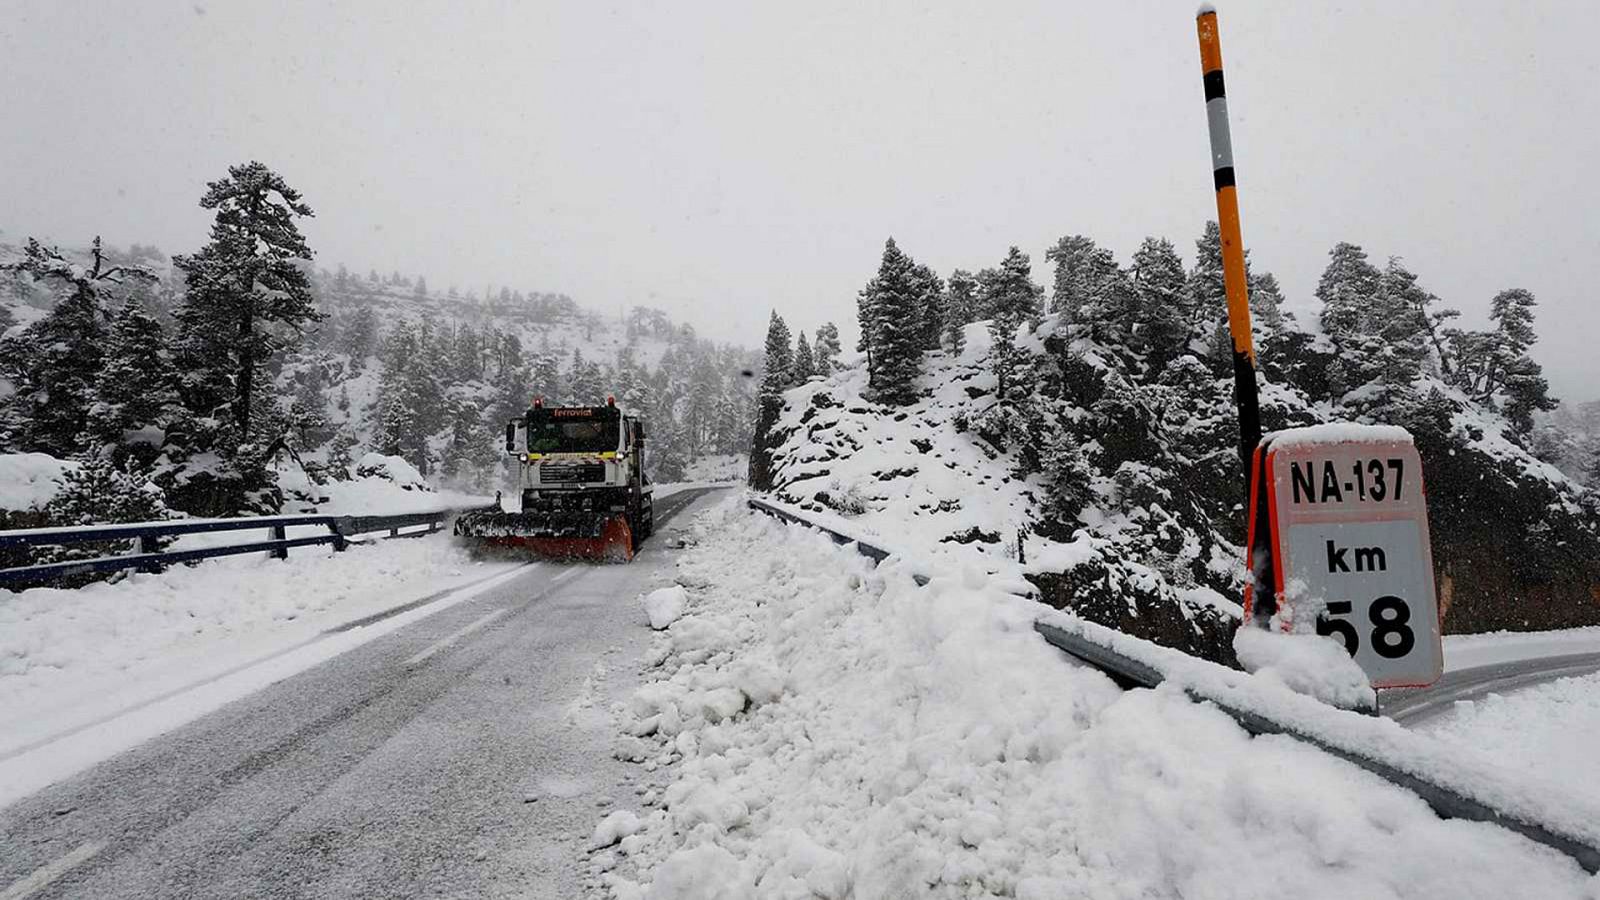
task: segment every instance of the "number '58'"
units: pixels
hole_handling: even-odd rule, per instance
[[[1414,648],[1416,637],[1409,624],[1411,614],[1408,605],[1400,597],[1385,595],[1374,600],[1367,613],[1372,627],[1369,639],[1374,651],[1380,656],[1391,659],[1404,657]],[[1349,601],[1328,601],[1324,615],[1319,616],[1316,626],[1317,635],[1338,636],[1351,656],[1355,656],[1359,649],[1361,640],[1355,624],[1341,617],[1353,613],[1353,604]]]

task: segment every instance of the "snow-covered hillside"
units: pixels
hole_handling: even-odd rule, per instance
[[[911,403],[890,406],[874,399],[864,365],[788,389],[770,433],[770,485],[779,500],[847,521],[857,533],[882,537],[892,545],[992,568],[994,559],[1019,560],[1049,602],[1114,626],[1213,657],[1229,658],[1227,635],[1239,613],[1243,526],[1230,384],[1193,357],[1180,358],[1152,385],[1130,378],[1123,362],[1093,341],[1071,335],[1059,316],[1045,316],[1036,329],[1021,328],[1015,343],[1033,383],[1032,404],[1025,415],[1003,410],[997,400],[988,329],[966,325],[962,352],[926,352]],[[1424,456],[1440,583],[1450,631],[1563,627],[1600,621],[1589,591],[1600,584],[1600,539],[1581,487],[1510,439],[1503,419],[1467,401],[1446,384],[1424,377],[1416,392],[1424,399],[1404,417]],[[1263,380],[1262,407],[1268,428],[1316,423],[1340,413],[1284,381]],[[1061,512],[1077,493],[1080,510]]]

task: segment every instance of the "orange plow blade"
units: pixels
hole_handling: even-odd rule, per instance
[[[606,521],[599,537],[502,536],[485,538],[484,542],[493,547],[512,549],[545,558],[560,559],[585,559],[609,562],[629,562],[634,556],[634,542],[632,532],[625,517],[617,516]]]

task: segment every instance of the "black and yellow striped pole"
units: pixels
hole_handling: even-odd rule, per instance
[[[1253,454],[1261,435],[1261,427],[1246,273],[1242,240],[1216,11],[1208,2],[1199,9],[1197,22],[1220,233],[1229,326],[1232,342],[1236,402],[1239,408],[1240,428],[1240,452],[1248,480]]]

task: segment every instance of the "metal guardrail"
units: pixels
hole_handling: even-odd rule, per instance
[[[188,521],[180,520],[156,522],[0,531],[0,547],[57,546],[91,542],[134,541],[134,553],[0,569],[0,583],[44,583],[81,574],[134,568],[146,572],[157,572],[167,565],[221,556],[265,552],[278,559],[286,559],[290,548],[330,544],[340,552],[358,535],[387,531],[390,537],[410,537],[437,532],[455,510],[375,516],[298,515]],[[158,545],[161,538],[192,534],[267,530],[268,540],[211,547],[165,550]],[[288,537],[287,528],[318,527],[327,529],[326,533]],[[423,527],[427,530],[401,534],[401,529]]]
[[[1376,755],[1274,719],[1258,711],[1246,709],[1223,698],[1185,688],[1192,700],[1213,704],[1253,735],[1285,735],[1340,758],[1418,796],[1440,816],[1494,824],[1569,856],[1591,875],[1600,874],[1600,843],[1589,837],[1532,820],[1489,801],[1470,796],[1434,778],[1421,775]],[[1121,686],[1154,688],[1167,678],[1158,667],[1120,652],[1109,645],[1045,622],[1035,622],[1035,629],[1047,642],[1077,659],[1104,672]],[[803,525],[827,533],[837,544],[854,545],[858,552],[880,563],[892,553],[756,498],[748,499],[749,507],[787,522]],[[929,579],[919,574],[913,576],[919,584],[926,584]],[[1119,635],[1128,640],[1149,644],[1129,635]],[[1363,715],[1357,711],[1339,711],[1351,715]]]

